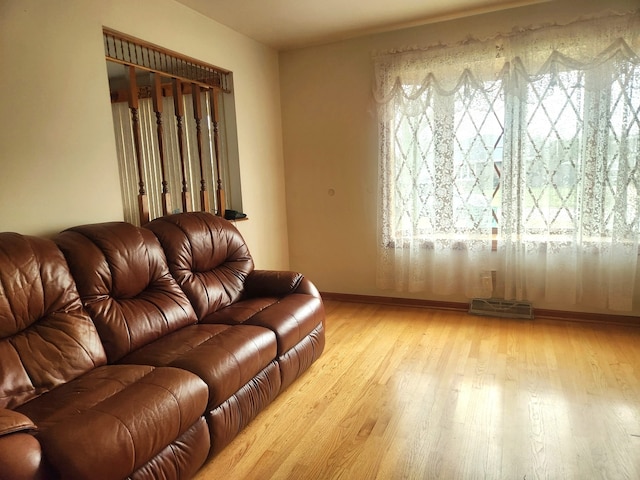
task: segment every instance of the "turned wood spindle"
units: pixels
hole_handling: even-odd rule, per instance
[[[194,118],[196,126],[196,135],[200,175],[200,182],[201,186],[200,191],[201,211],[208,212],[210,208],[209,201],[209,197],[206,188],[206,182],[204,172],[204,161],[203,156],[201,124],[202,117],[201,94],[201,90],[199,85],[192,83],[191,86],[191,90],[194,114]]]
[[[138,170],[139,189],[138,200],[138,207],[141,224],[148,223],[150,218],[149,213],[148,199],[146,193],[145,187],[143,166],[141,150],[140,129],[138,114],[139,105],[138,92],[135,67],[128,65],[128,85],[129,89],[128,94],[129,102],[128,102],[131,113],[133,138],[134,140],[134,153]]]
[[[180,158],[182,181],[182,204],[183,212],[187,212],[191,211],[191,203],[187,180],[187,174],[186,157],[184,149],[184,139],[183,124],[184,110],[182,84],[181,80],[177,78],[173,78],[173,93],[177,130],[178,145]]]
[[[225,195],[223,186],[219,143],[220,145],[219,132],[219,100],[220,88],[214,87],[210,93],[210,113],[212,122],[213,138],[214,150],[216,165],[216,196],[217,210],[216,214],[219,216],[224,216],[225,206]]]
[[[153,73],[152,90],[153,106],[156,117],[158,146],[162,181],[162,211],[163,215],[167,215],[171,213],[171,204],[170,193],[166,173],[166,161],[164,153],[164,136],[162,120],[163,106],[163,92],[161,82],[162,78],[158,73]]]

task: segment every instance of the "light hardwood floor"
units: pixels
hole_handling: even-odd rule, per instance
[[[201,469],[196,480],[213,479],[347,479],[640,479],[640,329],[536,319],[532,321],[472,316],[456,312],[329,301],[327,305],[327,342],[325,351],[317,362],[267,408],[231,444]]]

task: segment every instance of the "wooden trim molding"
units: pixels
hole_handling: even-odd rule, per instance
[[[138,69],[161,73],[168,77],[177,78],[187,83],[200,83],[204,88],[213,87],[219,88],[225,92],[231,92],[231,72],[179,53],[125,34],[105,27],[103,31],[103,37],[105,56],[109,61],[134,66]]]
[[[469,307],[468,303],[405,298],[327,292],[320,292],[323,300],[386,305],[464,311],[468,311]],[[566,311],[534,308],[534,317],[566,321],[586,323],[593,323],[607,325],[618,325],[634,327],[640,327],[640,317],[631,315],[622,315]]]

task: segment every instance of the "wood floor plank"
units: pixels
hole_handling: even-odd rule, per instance
[[[486,317],[430,309],[327,301],[327,340],[324,354],[308,371],[265,409],[230,445],[201,469],[195,480],[224,478],[228,480],[299,479],[364,479],[640,479],[640,328],[543,320],[528,321]]]

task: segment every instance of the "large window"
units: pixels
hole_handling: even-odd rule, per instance
[[[499,211],[501,166],[504,138],[504,91],[499,81],[475,89],[466,76],[464,88],[450,96],[438,96],[430,88],[412,96],[415,85],[402,85],[403,95],[416,97],[412,100],[414,111],[398,108],[394,116],[383,128],[388,129],[393,137],[393,150],[384,160],[392,171],[392,177],[383,187],[388,190],[389,201],[385,206],[391,221],[383,232],[385,245],[393,245],[410,236],[428,243],[436,232],[442,238],[465,239],[475,232],[488,230],[497,225]]]
[[[637,54],[637,14],[578,22],[566,27],[543,28],[483,42],[380,55],[376,60],[380,126],[380,286],[392,286],[401,290],[428,290],[442,294],[463,293],[467,296],[492,296],[580,304],[586,292],[599,289],[600,307],[631,309],[636,272],[640,208],[640,64]],[[615,292],[625,282],[625,301]],[[498,280],[487,289],[487,277]],[[596,277],[599,285],[589,284]]]

